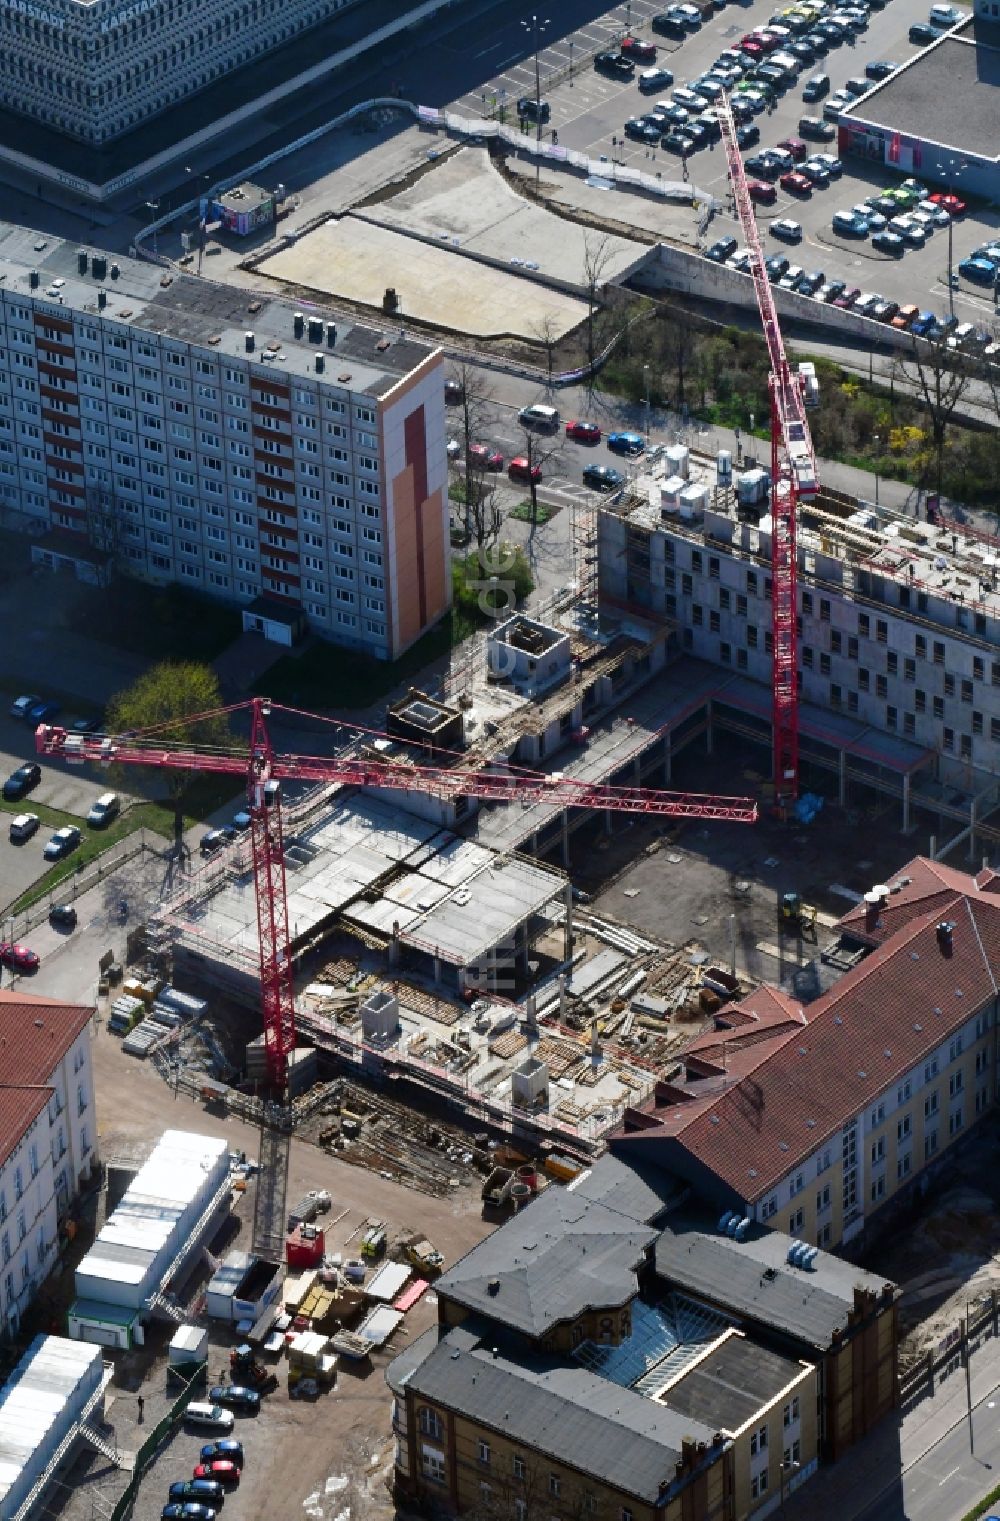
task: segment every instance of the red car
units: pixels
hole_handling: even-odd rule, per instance
[[[802,162],[808,157],[809,151],[805,142],[797,138],[789,137],[778,142],[777,147],[790,153],[795,162]]]
[[[212,1460],[214,1461],[198,1464],[193,1471],[194,1480],[204,1479],[213,1480],[227,1485],[237,1486],[241,1477],[239,1468],[236,1463],[228,1460]]]
[[[519,456],[512,459],[508,467],[508,478],[513,481],[528,483],[533,482],[537,484],[542,478],[541,468],[537,465],[531,466],[526,456]]]
[[[566,437],[573,440],[586,443],[599,443],[601,438],[601,429],[597,424],[587,421],[574,420],[567,422],[565,430]]]
[[[954,217],[964,214],[967,208],[966,203],[956,196],[949,193],[935,192],[928,197],[932,202],[947,211]]]
[[[850,287],[834,300],[833,305],[839,309],[846,310],[851,307],[861,294],[861,289],[858,287]]]
[[[776,190],[774,185],[765,181],[757,180],[750,180],[746,186],[751,200],[755,202],[770,205],[776,201]]]
[[[469,457],[474,465],[486,470],[498,472],[503,470],[504,464],[504,457],[502,453],[484,444],[474,443],[469,446]]]
[[[766,54],[767,50],[762,40],[758,37],[751,35],[742,40],[740,47],[741,50],[753,58],[761,58]]]
[[[784,190],[800,195],[811,195],[813,187],[812,182],[805,176],[795,171],[791,171],[780,176],[779,183]]]
[[[767,53],[774,51],[783,43],[781,38],[765,31],[757,31],[751,35],[763,50]]]
[[[40,958],[36,953],[23,944],[3,943],[0,947],[0,963],[17,971],[36,971],[40,963]]]
[[[654,43],[631,36],[625,36],[620,45],[620,51],[623,56],[640,61],[654,61],[658,52]]]

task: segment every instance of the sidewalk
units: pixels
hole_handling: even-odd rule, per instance
[[[906,1500],[912,1488],[907,1478],[942,1439],[967,1420],[967,1397],[965,1371],[957,1359],[946,1376],[937,1380],[934,1395],[926,1397],[900,1418],[890,1418],[839,1462],[821,1470],[795,1494],[787,1499],[784,1514],[788,1521],[814,1521],[817,1515],[851,1521],[870,1512],[888,1520],[906,1514]],[[990,1338],[973,1352],[971,1367],[972,1402],[974,1410],[988,1400],[1000,1386],[1000,1339]],[[912,1474],[912,1486],[921,1493],[925,1486],[921,1474]],[[984,1473],[983,1493],[989,1488],[989,1478]]]

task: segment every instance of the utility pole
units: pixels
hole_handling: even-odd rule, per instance
[[[154,259],[158,257],[158,230],[154,225],[152,244],[152,248]],[[159,201],[148,201],[144,204],[154,213],[154,219],[158,216],[159,206]]]
[[[949,207],[948,235],[948,276],[949,310],[951,318],[955,316],[954,305],[953,241],[954,215]],[[936,166],[939,174],[945,178],[950,194],[954,195],[956,181],[967,166],[967,162],[956,163],[955,159],[949,159],[945,165],[940,163]]]
[[[650,365],[646,362],[643,366],[645,393],[645,439],[647,451],[650,445]]]
[[[539,188],[540,178],[540,152],[542,127],[541,110],[539,45],[541,33],[550,25],[548,18],[540,21],[537,15],[533,14],[530,21],[522,21],[522,26],[531,33],[534,56],[535,80],[535,97],[536,153],[536,194]]]

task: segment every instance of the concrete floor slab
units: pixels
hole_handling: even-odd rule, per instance
[[[261,264],[258,273],[364,305],[380,308],[386,287],[394,287],[401,301],[400,322],[412,318],[440,327],[483,337],[508,334],[531,338],[546,324],[560,337],[584,320],[587,308],[584,300],[539,286],[530,278],[496,269],[384,227],[349,216],[326,223]]]

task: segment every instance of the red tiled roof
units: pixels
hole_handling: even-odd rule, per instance
[[[46,1105],[52,1091],[48,1084],[52,1073],[92,1017],[93,1008],[65,1003],[18,991],[0,990],[0,1165],[8,1157],[26,1130]]]
[[[690,1054],[696,1054],[710,1060],[727,1061],[731,1054],[741,1046],[754,1045],[805,1024],[810,1016],[808,1008],[778,989],[763,985],[736,1004],[726,1006],[716,1015],[717,1027],[693,1038],[685,1046],[680,1054],[682,1060]]]
[[[862,901],[844,914],[837,926],[869,944],[882,944],[919,914],[926,913],[936,907],[942,911],[955,895],[985,891],[995,893],[1000,891],[1000,874],[987,870],[975,877],[928,858],[916,857],[888,883],[891,893],[873,926],[868,925],[866,906]]]
[[[1000,970],[1000,895],[978,891],[972,878],[955,873],[964,885],[942,904],[927,875],[922,882],[931,904],[812,1004],[808,1025],[785,1035],[777,1046],[767,1041],[751,1066],[751,1047],[727,1062],[727,1081],[708,1098],[703,1084],[694,1085],[699,1096],[689,1105],[675,1089],[674,1103],[647,1116],[647,1124],[628,1139],[640,1148],[670,1137],[748,1202],[762,1196],[803,1159],[997,995]],[[944,917],[955,922],[950,955],[938,943],[937,925]]]

